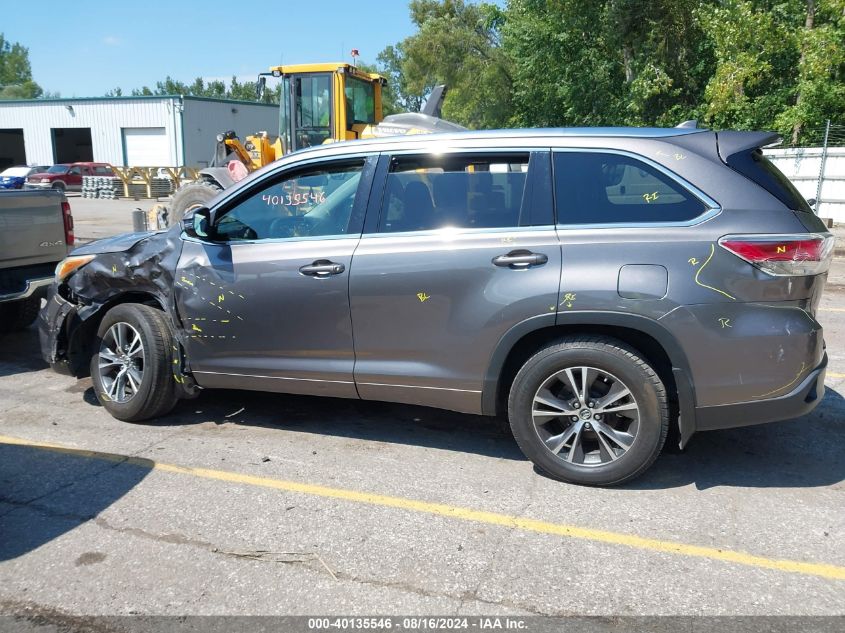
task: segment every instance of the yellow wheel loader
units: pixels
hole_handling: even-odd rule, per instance
[[[440,111],[446,90],[445,86],[436,86],[421,112],[396,114],[382,117],[382,88],[386,82],[379,74],[365,72],[346,62],[276,66],[258,76],[258,97],[263,90],[268,76],[277,77],[281,82],[279,136],[271,136],[265,131],[248,136],[243,143],[233,131],[218,134],[214,158],[209,167],[199,171],[199,180],[180,187],[175,193],[168,209],[169,223],[178,222],[188,209],[206,205],[213,197],[251,172],[293,151],[327,143],[374,137],[465,130],[462,126],[440,119]]]

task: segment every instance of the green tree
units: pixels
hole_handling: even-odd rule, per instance
[[[484,3],[473,4],[460,0],[411,0],[409,7],[412,21],[419,31],[401,42],[382,51],[378,60],[396,95],[396,103],[404,109],[418,110],[435,84],[445,83],[449,90],[443,109],[444,117],[472,128],[502,127],[510,119],[511,81],[510,61],[501,45],[501,30],[504,14],[496,5]]]
[[[727,0],[720,5],[703,8],[698,12],[702,23],[712,35],[718,64],[705,92],[706,121],[719,128],[774,129],[797,144],[819,142],[819,130],[825,119],[842,120],[845,116],[845,0]]]
[[[17,42],[11,42],[5,39],[4,35],[0,32],[0,99],[30,99],[42,96],[43,90],[37,83],[33,81],[29,56],[29,49]]]
[[[702,95],[714,63],[708,40],[692,14],[703,0],[601,0],[585,3],[574,0],[510,0],[505,15],[503,44],[514,66],[514,123],[520,125],[674,125],[697,114]]]

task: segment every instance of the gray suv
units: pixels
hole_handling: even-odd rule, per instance
[[[540,469],[558,478],[583,484],[612,485],[640,475],[657,458],[668,435],[683,446],[695,432],[792,418],[808,412],[823,398],[826,356],[821,327],[815,318],[834,242],[806,202],[759,149],[778,140],[774,134],[676,128],[499,131],[379,139],[322,146],[291,155],[255,173],[164,233],[122,235],[80,248],[60,265],[40,323],[43,354],[50,363],[79,377],[90,374],[100,403],[116,418],[133,422],[167,414],[178,400],[215,387],[400,402],[491,416],[506,415],[519,446]]]

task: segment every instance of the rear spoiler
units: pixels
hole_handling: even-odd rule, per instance
[[[728,158],[733,155],[742,152],[780,143],[783,140],[779,134],[772,132],[722,131],[724,132],[716,132],[718,153],[720,158],[727,163]]]

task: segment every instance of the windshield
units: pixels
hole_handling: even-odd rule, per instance
[[[1,173],[0,174],[5,177],[24,177],[29,173],[30,168],[26,167],[12,167],[8,168]]]
[[[63,165],[54,165],[50,167],[47,171],[47,173],[56,174],[63,174],[67,173],[69,169],[69,165]]]

